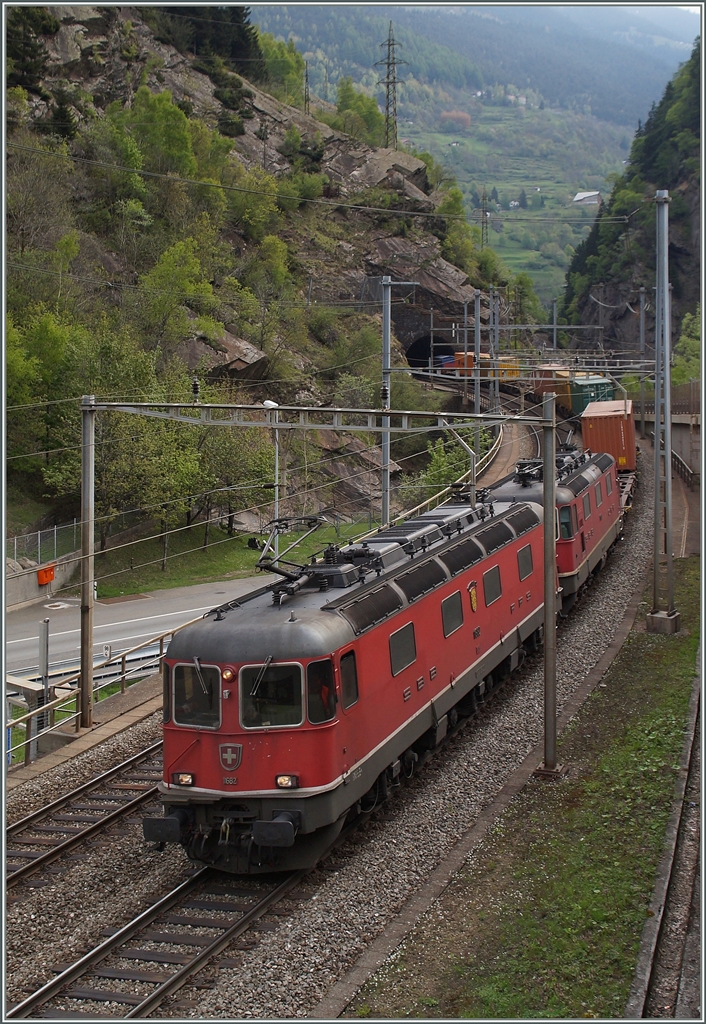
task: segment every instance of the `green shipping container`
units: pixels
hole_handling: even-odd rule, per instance
[[[572,413],[579,416],[583,413],[589,403],[599,401],[612,401],[616,395],[613,383],[602,375],[588,374],[577,374],[571,381],[571,391]]]

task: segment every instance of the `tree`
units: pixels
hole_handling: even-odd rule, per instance
[[[15,7],[10,10],[7,20],[6,33],[7,56],[9,61],[7,80],[9,86],[20,86],[32,92],[42,94],[41,83],[45,73],[48,57],[44,41],[37,37],[44,35],[54,35],[59,30],[60,22],[43,7]]]
[[[69,203],[70,183],[74,168],[64,144],[53,140],[42,140],[28,132],[21,132],[12,140],[27,150],[9,148],[7,167],[6,189],[8,242],[11,250],[19,250],[21,255],[28,249],[45,248],[63,236],[72,227],[72,217]]]
[[[151,93],[147,86],[141,86],[135,95],[131,109],[113,115],[116,121],[123,124],[126,130],[133,135],[143,156],[145,168],[162,173],[170,172],[187,177],[194,177],[198,168],[192,147],[192,137],[187,116],[174,102],[168,89],[158,94]]]
[[[520,191],[519,200],[519,204],[521,209],[527,209],[528,207],[527,197],[524,188]]]
[[[188,238],[169,247],[161,256],[153,268],[141,278],[138,287],[142,320],[145,332],[149,334],[148,346],[154,348],[160,347],[164,358],[172,344],[187,336],[191,326],[186,307],[194,308],[204,314],[214,309],[216,304],[211,284],[204,279],[201,263],[197,255],[198,246],[194,238]],[[213,327],[215,322],[196,317],[195,327]]]
[[[680,337],[674,349],[674,359],[671,377],[673,384],[685,383],[691,380],[700,380],[701,374],[701,321],[700,304],[698,304],[694,314],[686,314],[683,319]]]
[[[291,105],[303,107],[304,99],[304,82],[305,62],[303,56],[298,52],[292,39],[285,43],[268,33],[261,33],[259,39],[266,65],[268,82],[274,93]]]

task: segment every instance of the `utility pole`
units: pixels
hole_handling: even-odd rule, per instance
[[[474,412],[477,416],[480,412],[480,333],[481,329],[480,306],[480,289],[474,290],[474,315],[475,319],[474,328]],[[480,421],[476,421],[475,428],[475,437],[474,446],[476,453],[480,453]]]
[[[309,79],[309,75],[308,60],[305,63],[305,82],[304,105],[304,110],[305,114],[310,114],[310,102]]]
[[[434,311],[432,307],[430,310],[430,373],[433,375],[434,371]]]
[[[381,408],[386,411],[391,409],[391,395],[390,391],[391,371],[390,363],[391,359],[391,295],[392,281],[390,276],[382,276],[382,371]],[[382,416],[382,526],[388,526],[390,519],[390,415]],[[394,282],[399,285],[416,285],[418,282]]]
[[[563,767],[557,764],[556,740],[557,734],[556,711],[556,557],[555,534],[556,483],[555,460],[556,443],[555,439],[556,413],[554,392],[543,395],[542,408],[542,418],[544,422],[542,429],[544,526],[544,716],[544,764],[534,773],[543,778],[556,778],[564,773]]]
[[[553,322],[553,350],[557,350],[557,298],[553,298],[552,302]]]
[[[488,221],[489,217],[488,208],[488,199],[485,187],[484,187],[482,192],[481,207],[481,251],[489,245],[488,230]]]
[[[376,62],[375,67],[385,67],[385,78],[378,81],[377,85],[385,85],[386,91],[385,136],[385,147],[397,150],[397,85],[401,84],[402,80],[398,80],[396,70],[398,66],[407,64],[407,62],[397,58],[395,54],[395,47],[401,45],[394,40],[392,20],[390,21],[388,38],[386,42],[379,45],[388,47],[386,59]]]
[[[464,408],[466,408],[468,403],[468,345],[468,302],[464,300],[464,379],[463,398]]]
[[[92,649],[94,598],[94,527],[95,513],[94,490],[95,454],[95,395],[84,395],[81,402],[82,422],[81,532],[81,596],[80,619],[80,726],[89,729],[92,725],[93,693],[93,653]]]
[[[384,275],[382,279],[383,299],[383,330],[381,407],[385,410],[389,410],[391,406],[390,387],[391,370],[390,365],[391,341],[391,278]],[[382,526],[388,526],[390,519],[390,416],[384,416],[382,422]]]
[[[644,362],[646,353],[645,346],[645,287],[641,285],[640,292],[639,331],[640,353],[641,361]],[[640,376],[640,396],[641,418],[641,437],[644,439],[646,435],[645,428],[645,380],[643,371]]]
[[[674,588],[672,543],[671,390],[671,363],[670,298],[668,258],[668,206],[670,199],[668,191],[659,189],[656,193],[656,282],[657,312],[655,326],[655,410],[654,414],[655,482],[653,571],[653,605],[651,613],[647,615],[647,629],[651,632],[671,634],[680,630],[680,616],[674,605]],[[661,609],[660,574],[666,570],[667,598],[667,611]]]

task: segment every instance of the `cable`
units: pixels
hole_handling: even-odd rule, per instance
[[[7,142],[6,147],[20,151],[46,156],[73,160],[108,170],[154,178],[200,187],[216,188],[225,191],[260,196],[276,200],[283,198],[291,200],[296,199],[298,203],[322,206],[334,210],[347,210],[385,214],[389,216],[416,217],[457,221],[468,223],[467,214],[460,215],[447,213],[404,210],[345,203],[326,200],[297,197],[281,197],[279,193],[269,192],[216,182],[187,178],[172,174],[128,167],[74,155],[68,155]],[[627,216],[613,217],[601,217],[601,223],[626,223]]]

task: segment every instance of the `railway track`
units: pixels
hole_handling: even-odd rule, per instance
[[[154,799],[162,773],[161,753],[162,745],[160,741],[83,785],[9,826],[6,831],[6,890],[11,888],[39,871],[111,825],[125,819]]]
[[[700,859],[700,827],[699,798],[701,790],[701,752],[698,742],[699,730],[697,721],[685,768],[684,790],[679,807],[673,859],[661,905],[661,914],[658,932],[646,973],[644,1003],[640,1016],[646,1018],[697,1019],[700,1015],[699,899],[698,894]]]
[[[271,930],[278,927],[277,921],[263,921],[263,917],[288,915],[290,911],[276,907],[298,884],[308,872],[303,870],[293,872],[274,881],[231,881],[209,868],[203,868],[119,929],[106,929],[105,941],[71,965],[55,965],[56,977],[6,1012],[6,1018],[94,1019],[103,1016],[125,1019],[146,1017],[172,996],[216,957],[234,944],[237,951],[251,948],[254,942],[240,939],[249,930]],[[209,983],[201,981],[201,987],[211,987]]]

